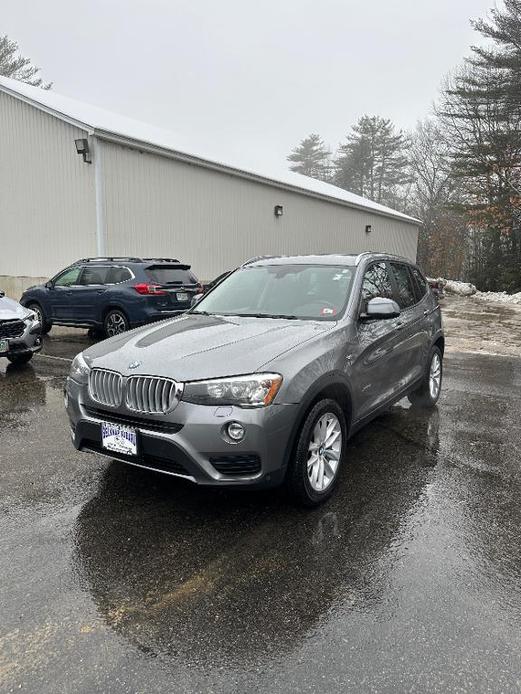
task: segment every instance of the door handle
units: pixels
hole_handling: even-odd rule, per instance
[[[424,317],[428,316],[430,312],[429,310],[424,310],[423,313]]]
[[[404,326],[404,324],[400,322],[396,322],[394,327],[398,330],[402,329]]]
[[[99,294],[105,293],[106,290],[104,289],[98,289],[97,292]]]

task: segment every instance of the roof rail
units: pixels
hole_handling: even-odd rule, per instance
[[[355,263],[357,266],[365,256],[374,256],[379,257],[392,258],[398,260],[409,260],[403,256],[391,253],[380,251],[366,251],[360,253],[356,256]]]
[[[86,263],[90,262],[107,261],[112,262],[116,261],[135,262],[142,262],[142,259],[138,257],[122,256],[113,256],[111,257],[93,257],[83,258],[76,261],[72,264]]]

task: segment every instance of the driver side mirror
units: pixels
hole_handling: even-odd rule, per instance
[[[0,298],[4,298],[5,296],[5,291],[1,289],[0,290]]]
[[[46,282],[44,286],[48,289],[52,289],[54,286],[53,282],[50,280]]]
[[[394,300],[382,297],[376,297],[368,301],[366,314],[362,314],[361,318],[366,319],[390,319],[398,317],[400,314],[400,308]]]

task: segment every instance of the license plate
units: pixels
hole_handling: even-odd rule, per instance
[[[104,422],[101,425],[102,448],[121,454],[135,456],[137,455],[137,435],[136,430],[132,428]]]
[[[176,295],[177,301],[182,302],[187,302],[188,300],[188,294],[185,292],[177,292]]]
[[[9,344],[7,339],[0,339],[0,355],[8,352],[9,350]]]

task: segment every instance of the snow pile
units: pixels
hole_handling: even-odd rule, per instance
[[[499,292],[485,291],[487,292],[476,291],[475,297],[480,299],[502,303],[517,304],[521,305],[521,292],[510,294],[504,291]]]
[[[454,294],[462,296],[470,296],[475,295],[477,290],[475,286],[470,283],[462,282],[451,280],[444,280],[444,290],[448,293]]]
[[[443,287],[444,291],[451,294],[455,294],[461,296],[471,296],[476,294],[477,289],[473,284],[469,283],[446,279],[444,278],[438,278],[434,280],[428,278],[428,281],[432,282],[436,282]]]

